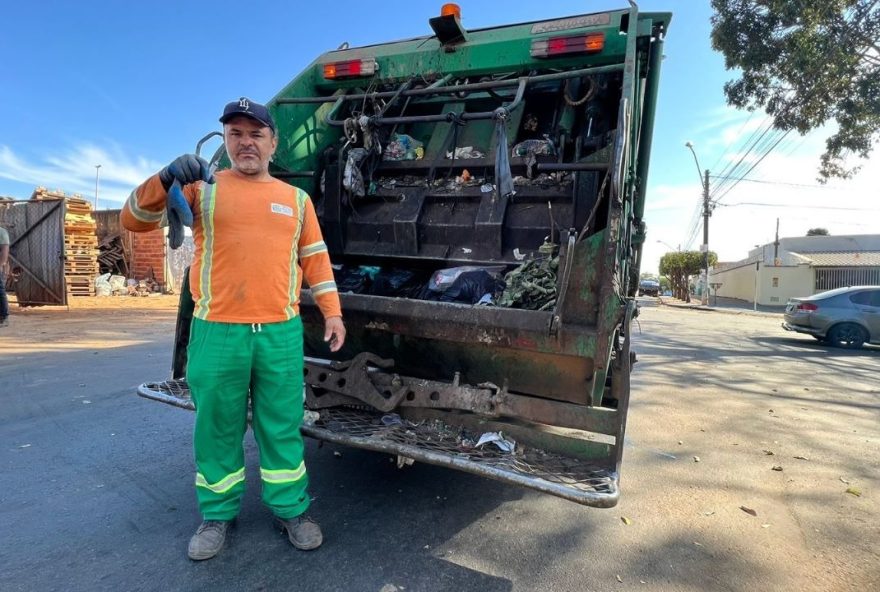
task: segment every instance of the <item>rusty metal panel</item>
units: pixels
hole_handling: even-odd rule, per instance
[[[13,288],[20,306],[47,305],[67,305],[67,299],[64,275],[64,229],[65,203],[63,199],[11,201],[0,204],[0,219],[10,234],[10,266],[14,278]]]

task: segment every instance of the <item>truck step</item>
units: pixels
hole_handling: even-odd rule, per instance
[[[371,410],[347,408],[332,408],[309,413],[302,427],[303,434],[316,439],[409,458],[414,460],[455,469],[554,495],[583,505],[608,508],[616,505],[619,495],[617,471],[577,459],[531,447],[517,446],[514,452],[504,452],[490,443],[477,448],[475,444],[480,434],[470,434],[460,428],[435,420],[413,423],[394,414],[385,414]],[[185,379],[141,384],[137,395],[189,410],[194,408]]]

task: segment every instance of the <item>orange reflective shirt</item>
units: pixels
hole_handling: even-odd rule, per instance
[[[256,181],[229,170],[215,172],[215,184],[199,182],[184,186],[184,193],[194,215],[193,231],[195,252],[189,275],[190,287],[195,304],[194,316],[203,320],[233,323],[268,323],[289,320],[298,314],[301,288],[305,279],[324,317],[341,316],[341,308],[328,253],[322,236],[313,204],[305,191],[278,180]],[[122,210],[121,220],[124,227],[135,232],[149,231],[158,227],[164,217],[166,194],[158,175],[154,175],[133,191]]]

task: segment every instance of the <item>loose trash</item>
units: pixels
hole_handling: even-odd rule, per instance
[[[757,512],[753,509],[744,506],[740,506],[740,509],[744,512],[751,515],[751,516],[757,516]]]
[[[494,443],[502,452],[509,453],[514,452],[516,445],[515,441],[504,439],[502,432],[487,432],[482,434],[475,446],[479,448],[481,446],[487,443]]]
[[[531,155],[556,155],[555,145],[548,139],[531,139],[520,142],[512,147],[512,157],[521,157]]]
[[[312,425],[320,419],[320,414],[317,412],[309,410],[304,410],[303,424],[308,425]]]
[[[515,248],[513,252],[514,257],[517,261],[521,261],[526,258],[526,254],[520,252],[519,248]]]
[[[491,274],[501,274],[504,270],[504,266],[498,266],[484,267],[476,266],[463,266],[459,267],[441,269],[434,272],[428,283],[428,289],[435,292],[442,292],[449,288],[462,273],[483,270]]]
[[[412,458],[400,455],[397,455],[397,468],[400,469],[404,468],[404,467],[413,465],[415,461]]]
[[[360,166],[367,155],[367,151],[363,148],[354,148],[349,151],[344,169],[343,182],[343,187],[349,191],[352,195],[359,197],[365,196],[365,187],[363,177]]]
[[[457,302],[471,304],[476,304],[487,294],[491,297],[494,293],[499,293],[504,289],[504,284],[499,275],[482,268],[461,272],[456,277],[452,284],[440,291],[432,290],[426,290],[425,299],[437,300],[444,302]]]
[[[778,466],[773,466],[771,470],[776,471],[783,471],[783,468],[784,467],[776,465]]]
[[[423,143],[406,134],[399,134],[395,133],[385,148],[382,156],[386,160],[398,161],[403,160],[421,160],[424,156],[424,147]]]
[[[623,516],[625,517],[621,517],[622,522],[626,525],[630,525],[632,524],[632,520],[630,518]]]
[[[853,495],[857,497],[861,497],[862,493],[859,489],[852,487],[850,487],[846,489],[845,493],[847,493]]]
[[[457,147],[454,151],[454,159],[476,159],[483,158],[485,154],[472,146],[466,146],[464,147]],[[453,159],[453,151],[446,151],[446,159]]]
[[[534,310],[547,310],[555,306],[557,297],[557,274],[559,262],[557,256],[528,260],[504,276],[506,286],[502,295],[498,300],[498,306]]]
[[[387,414],[381,417],[381,421],[383,425],[388,426],[404,425],[404,422],[401,417],[397,414]]]

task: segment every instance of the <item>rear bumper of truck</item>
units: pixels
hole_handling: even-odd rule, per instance
[[[430,464],[451,468],[550,494],[587,506],[606,508],[615,506],[619,498],[618,472],[582,460],[535,448],[518,445],[513,452],[503,452],[491,444],[475,447],[473,440],[462,438],[460,430],[439,420],[412,422],[393,415],[353,408],[332,408],[308,413],[301,429],[304,435],[320,440],[399,456]],[[137,395],[185,409],[194,410],[188,387],[184,379],[141,384]]]

